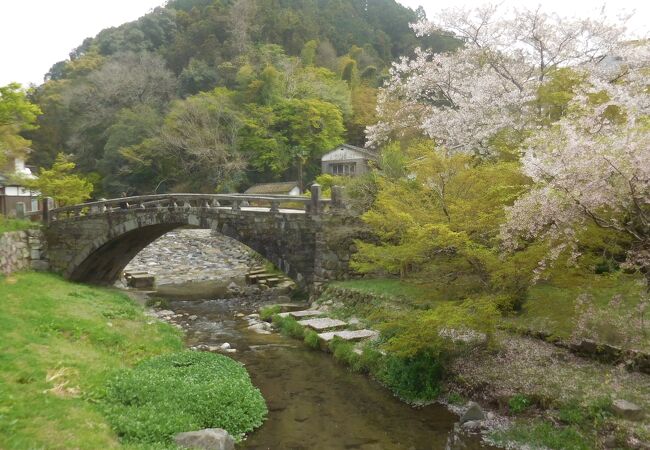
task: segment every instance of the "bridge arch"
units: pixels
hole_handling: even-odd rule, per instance
[[[341,215],[331,210],[323,214],[328,201],[315,202],[313,197],[291,198],[264,196],[176,194],[172,196],[152,196],[111,200],[51,210],[45,232],[48,243],[48,255],[52,269],[73,280],[101,284],[111,284],[119,278],[124,267],[144,248],[160,236],[176,228],[187,226],[214,230],[249,247],[270,261],[301,286],[310,287],[323,281],[347,277],[351,235],[340,245],[332,245],[330,230],[338,231],[344,221]],[[294,209],[280,209],[279,204],[292,201]],[[296,202],[304,205],[304,209],[295,209]]]

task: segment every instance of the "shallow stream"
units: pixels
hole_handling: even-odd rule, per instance
[[[396,399],[384,388],[367,377],[350,372],[327,354],[309,349],[300,342],[277,334],[261,335],[246,329],[247,323],[235,314],[255,312],[258,307],[252,299],[215,300],[170,301],[169,309],[175,312],[188,314],[181,320],[186,329],[188,346],[201,345],[218,345],[227,342],[237,351],[229,355],[245,364],[255,385],[260,389],[268,404],[269,414],[265,424],[249,436],[238,448],[250,449],[297,450],[329,450],[348,449],[371,450],[414,449],[468,449],[489,448],[481,445],[478,438],[459,434],[454,427],[457,417],[438,404],[420,408],[412,408]],[[195,320],[189,320],[188,315],[198,316]]]

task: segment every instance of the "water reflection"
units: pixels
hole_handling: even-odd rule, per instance
[[[435,405],[414,409],[398,401],[384,388],[364,376],[352,373],[325,354],[307,348],[297,341],[275,335],[260,335],[246,329],[246,322],[236,317],[235,312],[249,312],[253,310],[254,301],[231,299],[230,300],[184,301],[171,302],[170,308],[176,312],[198,316],[195,320],[185,322],[188,327],[187,340],[189,345],[217,345],[227,342],[238,351],[230,355],[245,364],[255,385],[259,387],[267,401],[269,412],[267,422],[238,447],[246,449],[317,450],[356,449],[365,450],[414,449],[467,449],[490,448],[480,444],[478,438],[459,435],[454,430],[455,416],[442,407]]]

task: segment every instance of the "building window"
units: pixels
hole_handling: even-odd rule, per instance
[[[331,173],[334,175],[354,175],[356,168],[356,163],[338,163],[330,165]]]
[[[33,198],[31,200],[31,211],[38,211],[39,209],[39,203],[37,199]]]

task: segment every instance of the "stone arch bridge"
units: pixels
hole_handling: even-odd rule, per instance
[[[316,288],[323,282],[336,279],[346,279],[349,275],[348,263],[354,248],[353,239],[365,233],[357,218],[344,208],[340,199],[340,191],[335,189],[333,200],[320,198],[320,186],[314,186],[311,197],[232,195],[175,194],[128,197],[47,210],[43,212],[50,269],[72,280],[101,284],[111,284],[119,278],[124,268],[137,253],[157,238],[178,227],[191,227],[211,229],[235,239],[251,248],[273,263],[304,288]]]

